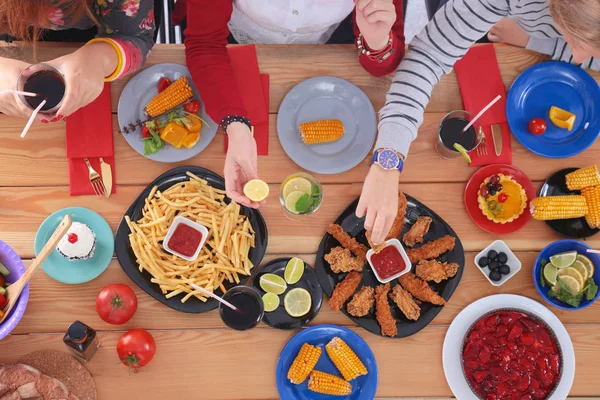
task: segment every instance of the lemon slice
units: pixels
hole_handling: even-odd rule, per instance
[[[300,214],[299,213],[296,208],[296,204],[299,199],[306,194],[306,193],[299,191],[292,191],[289,195],[285,197],[285,205],[286,209],[292,213],[296,214]]]
[[[252,179],[246,183],[243,189],[244,195],[249,199],[254,202],[260,202],[264,200],[268,197],[269,193],[269,187],[267,183],[259,179]]]
[[[264,311],[266,312],[270,312],[274,311],[279,307],[280,301],[279,296],[273,293],[266,293],[266,294],[262,296],[262,298],[264,306]]]
[[[290,316],[295,317],[301,317],[305,315],[310,311],[312,303],[312,299],[310,293],[306,289],[300,288],[294,288],[288,292],[284,298],[284,306],[286,311]]]
[[[592,277],[594,276],[595,268],[593,263],[591,259],[586,256],[579,254],[577,256],[577,260],[583,263],[583,265],[587,268],[588,272],[588,277]]]
[[[558,270],[553,264],[549,263],[544,267],[544,271],[543,271],[545,279],[552,285],[556,285],[557,281],[557,274]]]
[[[579,293],[582,287],[577,280],[577,279],[571,276],[567,275],[562,275],[564,276],[560,276],[561,281],[569,288],[569,290],[572,294],[576,294]]]
[[[556,268],[560,269],[568,267],[572,265],[576,261],[577,257],[577,251],[571,251],[557,254],[550,257],[550,261]]]
[[[289,284],[294,284],[298,282],[301,278],[304,272],[304,268],[305,264],[302,260],[296,257],[292,257],[288,262],[285,269],[284,274],[285,281]]]
[[[466,163],[471,163],[471,159],[467,151],[463,146],[458,143],[454,143],[453,147],[461,154],[462,154],[465,159],[468,162]]]
[[[295,191],[299,191],[306,194],[311,195],[312,193],[312,186],[311,182],[307,179],[302,177],[297,177],[288,180],[285,184],[282,189],[283,199],[287,198],[290,193]]]
[[[587,281],[589,277],[589,273],[587,268],[584,263],[578,260],[576,260],[574,264],[570,267],[568,268],[573,268],[577,270],[582,276],[583,277],[583,281],[586,282]]]
[[[569,276],[577,280],[578,283],[581,289],[583,287],[585,282],[584,278],[578,270],[572,267],[568,267],[566,268],[560,269],[557,274],[557,277],[560,277]]]
[[[287,288],[287,285],[284,279],[277,275],[270,273],[262,275],[259,282],[260,286],[265,292],[269,293],[273,293],[279,295],[285,292]]]

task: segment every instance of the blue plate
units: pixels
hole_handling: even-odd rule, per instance
[[[562,62],[547,62],[532,66],[520,75],[514,82],[509,92],[507,100],[507,117],[510,128],[513,134],[522,145],[533,153],[550,158],[564,158],[573,156],[582,152],[591,146],[600,135],[600,88],[594,79],[581,68]],[[576,114],[576,121],[572,131],[560,128],[553,124],[549,118],[549,111],[552,105]],[[529,121],[537,117],[546,121],[547,129],[545,133],[539,136],[531,134],[528,129]]]
[[[90,281],[99,276],[110,265],[114,250],[114,238],[113,233],[109,225],[98,213],[85,208],[73,207],[59,210],[48,217],[40,226],[35,238],[35,251],[36,257],[66,214],[70,214],[74,222],[80,222],[89,226],[94,232],[96,236],[96,247],[93,257],[87,260],[69,261],[54,250],[49,256],[42,266],[47,275],[60,282],[70,284],[78,284]]]
[[[575,251],[590,258],[593,263],[595,268],[594,279],[597,285],[600,285],[600,256],[597,254],[587,253],[587,249],[592,248],[585,244],[576,240],[567,239],[557,241],[549,245],[540,252],[535,262],[533,270],[533,275],[535,286],[538,292],[544,299],[548,303],[558,308],[571,311],[586,308],[595,302],[600,296],[600,290],[592,302],[584,298],[579,307],[575,308],[548,296],[550,288],[548,284],[544,287],[541,286],[541,272],[542,268],[541,261],[544,260],[549,261],[550,256],[560,253],[570,251]]]
[[[371,400],[375,397],[378,381],[378,372],[375,357],[367,344],[360,336],[345,328],[333,325],[318,325],[301,331],[288,342],[282,351],[279,358],[276,371],[276,379],[279,394],[282,400]],[[353,392],[347,396],[322,395],[308,390],[308,379],[300,385],[292,384],[287,378],[288,371],[303,344],[308,343],[314,346],[321,346],[323,351],[315,369],[341,377],[340,373],[329,358],[325,350],[325,345],[336,336],[345,341],[357,355],[366,367],[369,374],[357,378],[351,381]]]

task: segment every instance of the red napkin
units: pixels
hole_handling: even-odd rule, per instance
[[[87,157],[95,170],[101,175],[99,158],[103,157],[104,161],[111,165],[113,187],[111,193],[116,193],[112,116],[110,90],[110,85],[106,83],[103,91],[99,97],[87,106],[82,108],[70,116],[66,118],[67,156],[69,160],[70,186],[70,192],[71,196],[82,195],[91,195],[95,194],[89,179],[89,172],[83,158]]]
[[[248,116],[254,126],[254,136],[257,143],[257,147],[258,155],[268,155],[269,113],[269,75],[264,74],[260,74],[256,53],[254,45],[228,47],[228,49],[235,80],[249,114]],[[227,138],[225,141],[225,151],[227,151]]]
[[[495,52],[492,44],[472,47],[462,59],[454,65],[465,110],[476,115],[498,95],[502,95],[501,99],[484,114],[478,121],[482,126],[487,142],[488,155],[480,157],[475,150],[469,153],[472,160],[470,166],[477,166],[500,163],[505,164],[512,164],[511,136],[506,117],[506,90],[502,80]],[[500,124],[502,133],[502,151],[500,156],[496,156],[491,128],[492,124]]]

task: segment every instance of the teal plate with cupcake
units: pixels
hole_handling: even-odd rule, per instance
[[[39,227],[35,240],[35,252],[37,256],[58,225],[66,214],[71,214],[74,223],[42,266],[47,275],[60,282],[68,284],[79,284],[93,280],[106,270],[111,261],[114,251],[114,238],[113,233],[109,225],[98,213],[85,208],[73,207],[59,210],[48,217]]]

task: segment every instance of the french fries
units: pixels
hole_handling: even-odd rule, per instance
[[[190,180],[172,186],[163,192],[154,187],[146,199],[141,219],[133,222],[127,215],[125,218],[131,232],[129,236],[131,247],[136,257],[140,272],[146,271],[152,275],[151,282],[157,284],[167,299],[184,294],[180,302],[184,303],[194,297],[206,303],[208,297],[191,287],[192,283],[212,292],[219,290],[225,292],[225,283],[240,283],[240,276],[249,276],[254,266],[249,258],[250,249],[255,246],[255,233],[247,217],[240,213],[240,206],[233,201],[229,204],[225,204],[225,192],[209,185],[206,181],[187,171]],[[210,231],[198,258],[193,262],[186,261],[168,253],[164,250],[161,243],[165,238],[173,219],[178,215],[187,218],[204,226]]]

